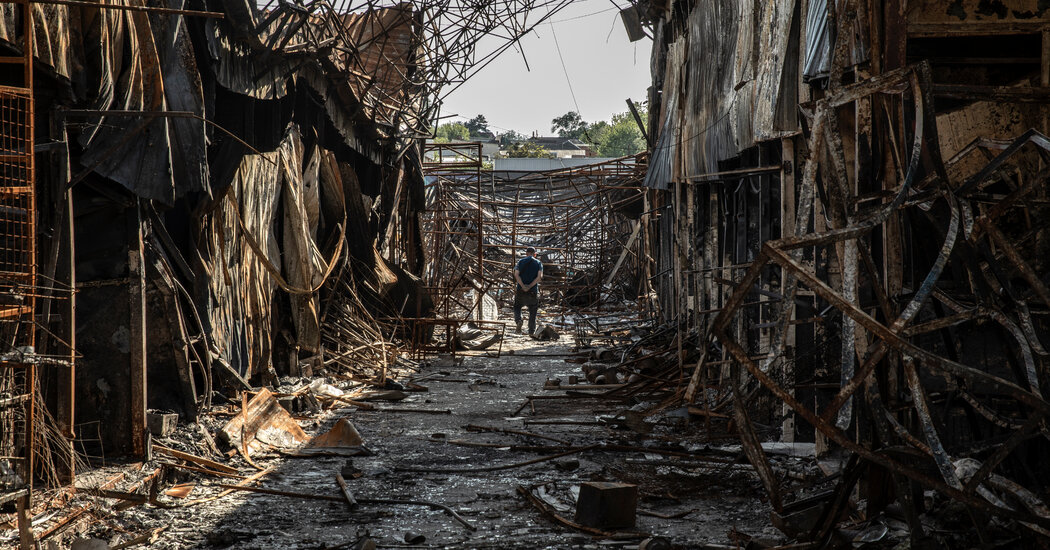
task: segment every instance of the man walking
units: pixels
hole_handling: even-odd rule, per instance
[[[536,250],[530,246],[526,251],[526,256],[517,262],[514,271],[514,276],[516,283],[516,288],[514,302],[514,314],[518,334],[522,333],[522,306],[528,307],[529,313],[529,335],[534,334],[536,329],[535,323],[539,303],[538,294],[538,284],[541,280],[543,275],[543,265],[535,256]]]

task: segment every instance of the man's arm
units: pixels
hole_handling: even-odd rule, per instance
[[[543,275],[543,271],[542,266],[537,273],[537,275],[533,281],[526,287],[524,287],[524,290],[528,291],[542,280]],[[520,283],[520,278],[519,281]]]
[[[516,266],[513,272],[514,273],[514,277],[519,287],[520,287],[524,290],[528,290],[528,289],[523,283],[520,277],[520,273],[517,267]]]

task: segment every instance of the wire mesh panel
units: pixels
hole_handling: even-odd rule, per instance
[[[32,321],[31,313],[35,271],[34,260],[34,202],[32,183],[32,149],[30,125],[32,120],[32,99],[27,90],[0,86],[0,338],[0,352],[7,352],[33,345],[31,326],[24,326]]]
[[[31,129],[32,99],[26,90],[0,87],[0,162],[0,252],[0,288],[7,292],[13,287],[30,285],[33,274],[32,157]]]
[[[32,475],[32,424],[34,401],[35,370],[31,357],[34,352],[34,309],[36,268],[35,263],[35,204],[33,190],[33,102],[31,90],[0,86],[0,434],[0,501],[19,496],[29,487]]]

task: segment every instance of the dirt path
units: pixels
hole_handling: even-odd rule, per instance
[[[406,547],[405,534],[413,531],[426,539],[409,547],[490,548],[578,548],[637,547],[638,541],[597,540],[584,533],[565,528],[544,517],[517,492],[517,487],[547,484],[543,490],[550,503],[562,502],[561,516],[572,519],[572,492],[582,480],[620,481],[639,484],[639,509],[665,515],[687,514],[675,520],[639,515],[636,531],[667,536],[682,548],[697,548],[708,542],[727,543],[727,533],[735,527],[752,535],[768,532],[768,507],[758,501],[758,483],[745,467],[677,467],[672,457],[654,453],[591,451],[508,470],[480,472],[475,469],[523,462],[569,448],[602,444],[687,450],[667,426],[658,426],[647,436],[595,422],[600,415],[612,415],[630,405],[622,402],[584,398],[543,400],[513,416],[527,395],[566,395],[541,389],[545,380],[578,373],[578,365],[564,361],[570,343],[540,343],[515,335],[506,341],[502,358],[468,357],[459,365],[427,367],[416,376],[430,391],[410,393],[407,400],[384,406],[408,410],[451,410],[451,415],[408,412],[341,410],[326,415],[307,433],[320,433],[345,416],[358,428],[372,457],[260,458],[258,464],[277,468],[259,484],[264,488],[339,497],[334,475],[350,465],[362,474],[347,484],[357,498],[423,500],[449,505],[477,530],[471,531],[443,511],[417,506],[361,504],[351,512],[345,503],[241,492],[207,504],[185,508],[140,507],[114,519],[132,533],[167,525],[153,548],[350,548],[355,540],[369,535],[382,547]],[[508,434],[468,431],[468,424],[538,433],[560,441]],[[533,424],[537,422],[574,421],[581,425]],[[512,446],[543,446],[549,449],[525,450]],[[432,472],[402,471],[407,468],[436,470]],[[676,423],[674,434],[688,432]],[[436,472],[455,468],[464,472]]]

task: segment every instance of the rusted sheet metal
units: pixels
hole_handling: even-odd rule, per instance
[[[665,104],[659,122],[665,129],[661,136],[672,136],[675,143],[657,143],[661,154],[665,149],[679,151],[680,164],[672,157],[671,180],[678,180],[695,175],[718,171],[718,162],[731,157],[761,139],[769,139],[785,134],[777,124],[777,110],[782,94],[797,98],[797,83],[783,81],[785,66],[794,57],[788,54],[790,31],[795,11],[795,0],[779,0],[764,2],[755,17],[741,13],[743,7],[737,2],[720,0],[703,9],[693,9],[685,20],[685,24],[668,49],[664,70],[665,90],[680,96]],[[685,59],[705,59],[704,63],[684,63]]]
[[[285,449],[295,449],[307,443],[309,438],[299,425],[279,403],[270,391],[264,388],[247,402],[247,407],[234,417],[220,430],[220,436],[240,451],[246,447],[252,450],[264,449],[270,446]]]
[[[70,7],[59,5],[33,4],[33,19],[36,25],[34,55],[39,62],[53,70],[55,74],[68,79],[84,64],[86,51],[80,48],[72,47],[72,34],[80,31],[79,22],[69,19]],[[21,4],[12,2],[0,5],[0,39],[9,43],[16,49],[20,49],[23,39],[21,35]]]

